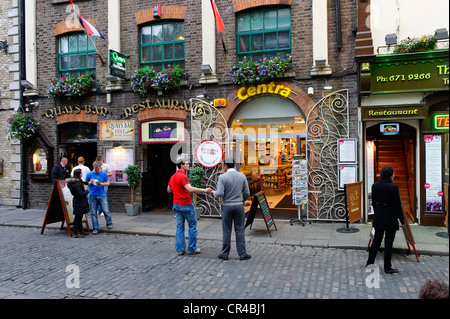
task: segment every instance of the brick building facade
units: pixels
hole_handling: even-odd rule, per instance
[[[6,122],[18,109],[20,104],[19,79],[19,16],[18,1],[8,0],[0,3],[0,33],[2,36],[0,40],[8,46],[3,45],[0,54],[0,74],[2,75],[0,79],[0,121],[3,131],[0,135],[0,144],[2,148],[0,159],[0,183],[2,186],[0,189],[0,205],[17,206],[21,206],[21,145],[19,140],[9,140],[6,131]]]
[[[292,70],[282,78],[274,80],[276,85],[289,88],[292,93],[286,100],[275,94],[261,94],[249,100],[254,101],[268,96],[293,103],[298,113],[306,117],[319,101],[330,93],[345,90],[348,94],[348,117],[345,124],[350,128],[343,136],[358,139],[357,102],[357,76],[354,58],[355,46],[355,36],[352,30],[356,22],[356,4],[350,1],[340,2],[328,0],[258,0],[246,1],[216,0],[217,7],[225,26],[225,31],[217,34],[210,1],[160,1],[161,10],[154,15],[154,7],[144,0],[104,0],[74,1],[81,15],[100,31],[106,39],[94,38],[97,49],[106,64],[102,65],[99,57],[95,59],[96,86],[93,91],[83,97],[48,98],[46,94],[51,80],[57,78],[62,71],[60,39],[83,31],[74,20],[75,15],[68,1],[48,1],[36,1],[34,9],[26,8],[35,13],[36,21],[27,28],[35,29],[36,39],[35,51],[30,56],[35,58],[35,70],[27,70],[36,78],[28,80],[35,85],[27,94],[40,104],[31,111],[41,124],[40,133],[36,140],[30,142],[30,150],[43,149],[47,152],[48,165],[58,163],[61,156],[68,156],[72,165],[78,156],[85,156],[88,166],[97,153],[103,155],[118,141],[122,148],[132,148],[134,161],[145,174],[151,175],[157,155],[166,156],[165,144],[142,143],[140,133],[141,123],[157,119],[176,119],[185,121],[186,129],[190,129],[190,112],[180,107],[176,109],[173,105],[190,105],[190,99],[206,95],[210,102],[218,98],[226,99],[227,107],[218,109],[231,127],[237,113],[245,107],[247,102],[235,98],[242,85],[233,84],[230,71],[238,62],[239,48],[237,18],[248,19],[252,13],[266,15],[268,20],[278,9],[289,16],[288,29],[289,53],[292,57]],[[145,64],[141,53],[142,45],[140,37],[144,27],[173,22],[182,22],[184,29],[184,55],[182,60],[186,75],[180,89],[158,93],[139,94],[131,90],[130,77]],[[28,153],[30,207],[46,208],[52,185],[47,179],[33,171],[33,153]],[[101,122],[134,120],[134,139],[117,141],[100,138]],[[113,49],[127,56],[125,80],[110,81],[108,63],[108,49]],[[95,138],[66,142],[62,134],[71,123],[93,124]],[[123,203],[130,201],[129,188],[118,183],[109,187],[108,196],[112,212],[123,212]],[[144,202],[148,191],[155,192],[153,198],[166,188],[162,178],[157,192],[153,187],[138,190],[138,200]],[[300,143],[300,136],[297,141],[294,133],[287,133],[283,142]],[[212,74],[204,74],[200,66],[209,64]],[[300,134],[304,141],[309,137],[304,124]],[[277,46],[281,47],[281,33],[285,30],[280,28]],[[333,91],[323,90],[325,84],[332,85]],[[265,116],[256,112],[253,121]],[[255,39],[261,35],[257,32],[253,32]],[[332,143],[335,149],[336,136]],[[155,183],[147,180],[147,184]]]

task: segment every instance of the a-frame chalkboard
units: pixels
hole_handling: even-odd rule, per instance
[[[73,236],[72,235],[70,224],[73,222],[72,203],[72,196],[65,180],[55,180],[52,189],[51,195],[48,204],[41,232],[42,235],[47,224],[61,222],[61,229],[63,229],[64,223],[66,223],[69,236]],[[87,230],[89,231],[89,227],[87,219],[83,215],[83,222],[85,222]]]
[[[250,230],[257,212],[259,206],[269,234],[271,238],[270,227],[274,226],[275,230],[277,230],[275,223],[269,208],[269,205],[265,196],[264,192],[260,192],[256,194],[255,193],[250,210],[248,213],[247,222],[246,220],[245,228],[250,225]]]

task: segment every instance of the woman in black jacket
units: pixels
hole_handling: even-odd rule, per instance
[[[395,238],[396,231],[399,230],[399,224],[404,225],[403,209],[398,187],[397,185],[393,183],[394,171],[392,167],[384,166],[380,173],[381,177],[380,181],[372,185],[372,205],[374,208],[373,226],[375,230],[374,239],[369,251],[369,257],[366,266],[374,263],[378,249],[379,249],[384,236],[385,236],[384,265],[384,271],[389,274],[398,273],[397,269],[392,268],[391,260],[393,243]]]
[[[68,179],[68,186],[73,196],[73,212],[74,216],[73,225],[73,236],[76,238],[84,238],[82,223],[83,214],[89,213],[89,205],[87,197],[89,190],[84,190],[83,184],[81,179],[82,173],[81,169],[75,169],[73,173],[74,178]]]

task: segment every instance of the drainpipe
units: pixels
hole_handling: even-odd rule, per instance
[[[26,79],[26,75],[25,52],[25,0],[19,0],[19,54],[20,55],[19,62],[20,91],[20,104],[19,108],[21,112],[24,112],[24,88],[21,82]],[[27,210],[28,192],[27,169],[26,158],[27,160],[26,151],[26,141],[22,138],[21,145],[21,186],[22,208]]]

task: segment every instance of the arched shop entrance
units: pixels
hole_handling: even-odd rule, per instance
[[[247,176],[252,196],[259,191],[264,191],[272,212],[277,214],[276,218],[297,218],[297,206],[293,205],[292,196],[292,164],[293,156],[297,154],[306,155],[306,133],[305,114],[315,103],[301,90],[284,82],[280,83],[273,82],[269,84],[242,87],[230,95],[227,99],[227,108],[220,112],[227,118],[230,129],[230,142],[233,154],[239,170]],[[248,210],[250,206],[246,206]]]

